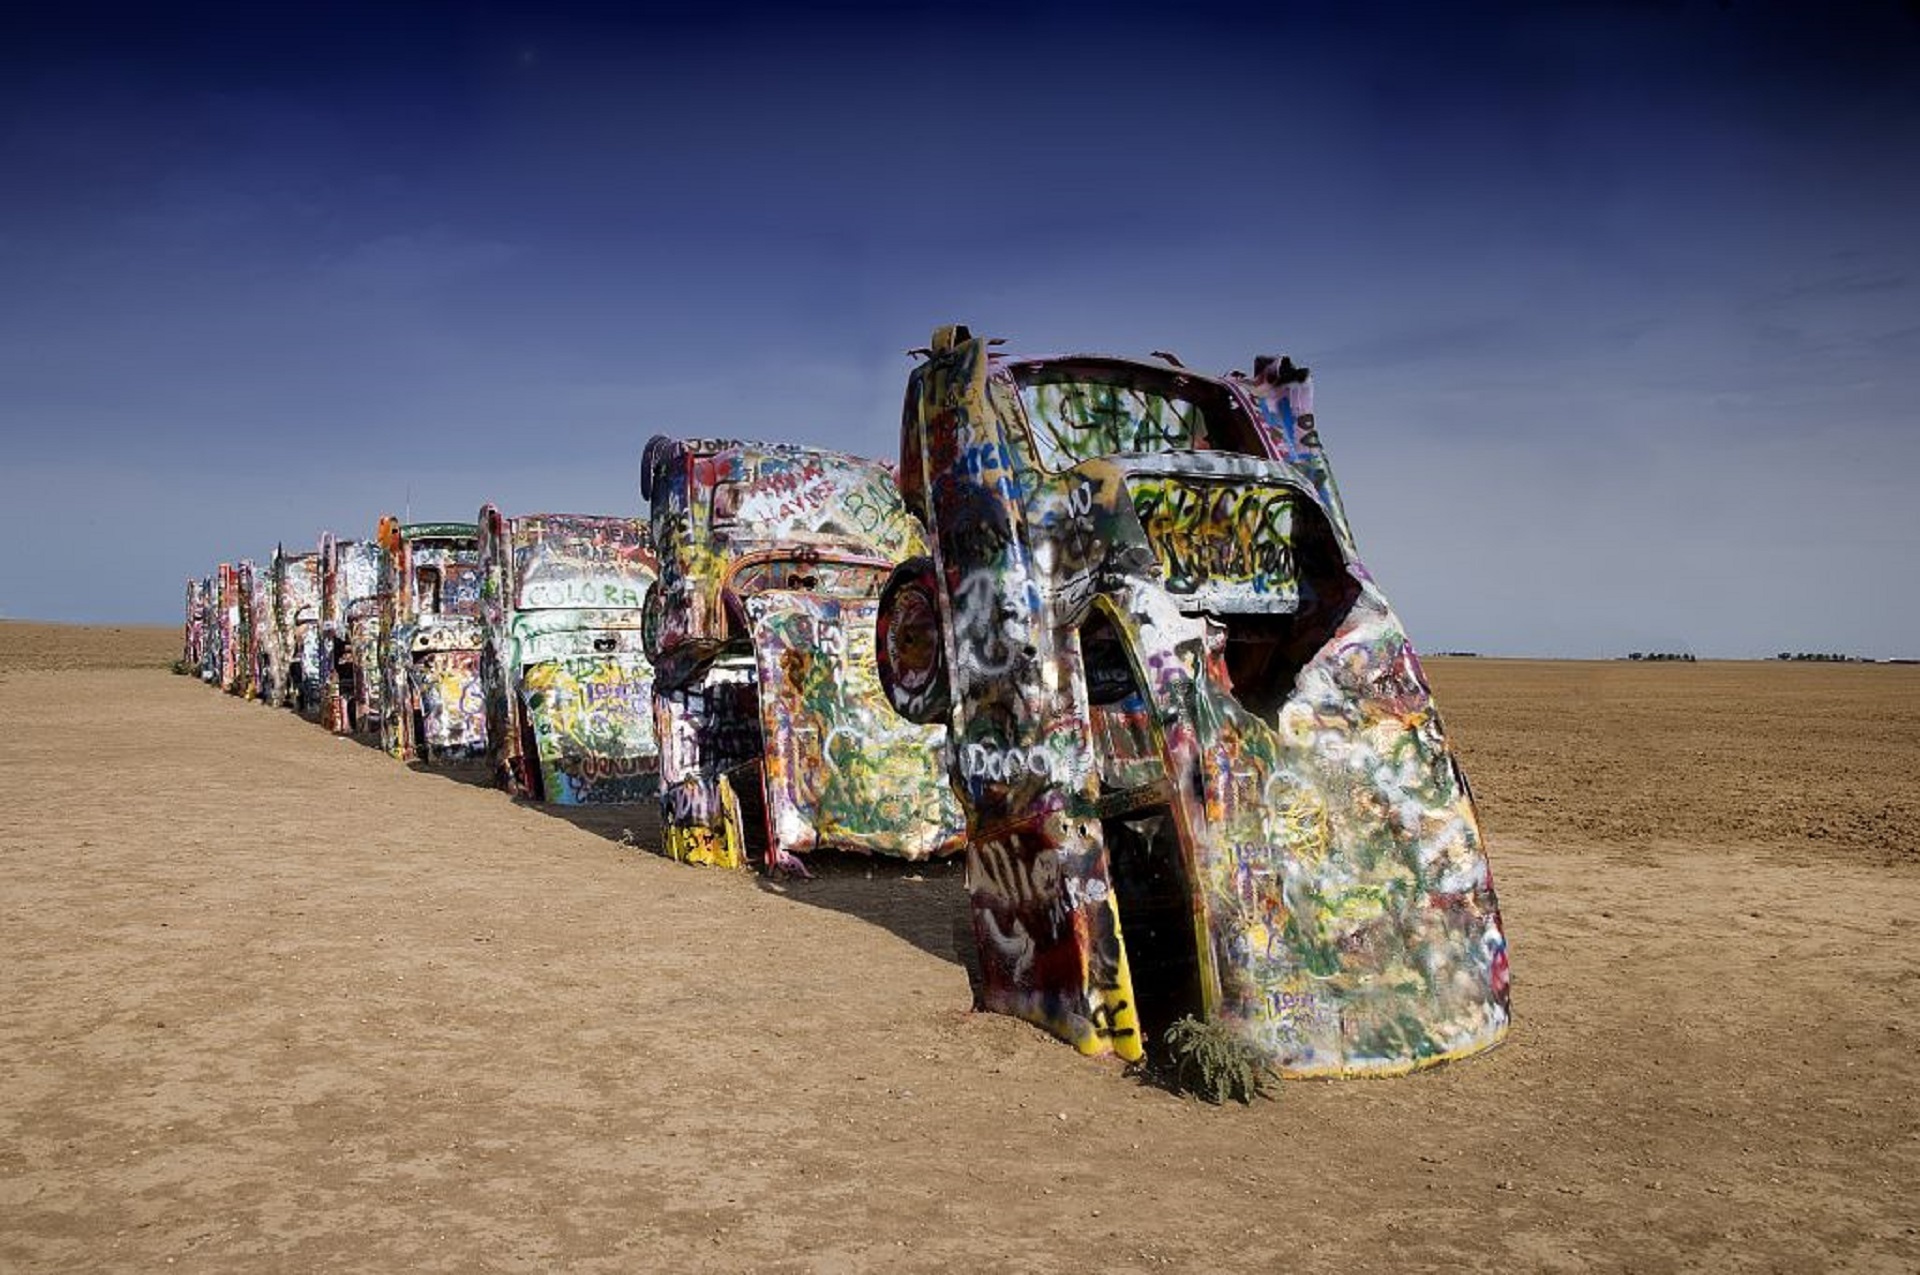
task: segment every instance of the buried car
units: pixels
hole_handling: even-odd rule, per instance
[[[278,611],[275,584],[276,579],[270,560],[265,569],[255,566],[251,573],[249,597],[249,614],[252,631],[251,643],[254,655],[253,695],[266,705],[279,706],[283,701],[286,660],[277,621]]]
[[[221,641],[220,684],[228,693],[250,699],[255,694],[256,662],[252,613],[254,564],[244,559],[234,564],[221,564],[219,587],[220,637]]]
[[[212,584],[209,578],[199,577],[186,580],[182,657],[177,670],[198,676],[202,674],[206,659],[208,622]]]
[[[777,868],[797,868],[799,855],[821,846],[916,859],[957,851],[964,843],[960,809],[944,774],[944,728],[907,721],[890,706],[880,686],[872,646],[878,591],[900,559],[924,551],[924,533],[905,512],[889,470],[879,463],[811,448],[729,441],[677,440],[657,435],[642,455],[642,495],[649,503],[662,574],[647,606],[647,647],[654,664],[665,849],[681,861],[737,867],[758,856]]]
[[[222,561],[209,578],[206,630],[203,641],[201,672],[202,680],[226,690],[231,684],[232,673],[230,665],[234,644],[233,636],[237,623],[237,611],[233,605],[233,565]]]
[[[398,759],[433,761],[475,757],[485,750],[486,716],[480,683],[479,558],[477,525],[457,522],[402,523],[389,514],[379,523],[378,536],[389,577],[384,590],[382,746]]]
[[[1192,1016],[1221,1023],[1285,1075],[1387,1075],[1493,1046],[1508,1030],[1507,948],[1472,797],[1444,734],[1412,643],[1360,561],[1313,421],[1307,373],[1283,359],[1223,377],[1119,358],[1006,359],[961,328],[944,328],[911,376],[904,412],[900,481],[908,506],[932,527],[933,554],[896,572],[882,601],[878,640],[882,674],[897,707],[920,720],[951,720],[956,778],[971,815],[967,879],[988,1007],[1033,1020],[1090,1053],[1158,1053],[1170,1025]]]
[[[321,723],[336,734],[371,735],[379,730],[382,694],[379,648],[385,553],[377,541],[339,540],[326,533],[321,540]]]
[[[652,676],[640,635],[643,600],[657,575],[645,525],[637,519],[593,515],[539,514],[510,518],[488,504],[479,515],[479,605],[483,642],[480,662],[487,751],[501,785],[519,796],[566,806],[655,800],[658,790],[658,754],[653,729]]]
[[[282,545],[276,551],[272,566],[277,627],[283,652],[282,675],[284,680],[280,703],[310,718],[319,715],[323,701],[323,669],[321,613],[323,589],[321,552],[313,551],[289,554]]]

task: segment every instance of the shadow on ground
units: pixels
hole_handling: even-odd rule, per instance
[[[516,803],[627,847],[652,854],[659,854],[663,843],[661,815],[657,801],[596,805],[558,805],[516,799]]]
[[[772,878],[756,868],[753,874],[757,888],[793,902],[849,915],[885,930],[930,955],[964,968],[977,1004],[983,987],[964,881],[964,855],[919,863],[822,849],[804,857],[810,876]],[[659,855],[663,843],[661,812],[656,802],[571,806],[516,800],[517,804],[633,850]],[[408,762],[410,771],[472,787],[495,788],[493,772],[484,760],[438,763]],[[363,735],[341,736],[380,752],[378,739]]]
[[[770,877],[758,868],[750,870],[757,888],[792,902],[843,913],[885,930],[929,954],[965,969],[977,1004],[983,987],[964,882],[964,856],[918,863],[822,849],[804,857],[810,877]],[[655,803],[566,806],[521,801],[528,808],[637,851],[660,855],[663,842],[661,812]],[[487,786],[491,777],[484,773],[462,781]],[[434,771],[448,778],[461,778],[448,771]],[[724,871],[689,866],[688,871]]]
[[[980,990],[980,975],[964,879],[964,857],[917,863],[822,850],[806,857],[810,879],[755,877],[759,888],[795,902],[847,914],[884,929],[925,952],[965,968],[977,1000]]]

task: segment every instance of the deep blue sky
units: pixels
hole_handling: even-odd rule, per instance
[[[1365,556],[1424,648],[1602,656],[1645,647],[1739,656],[1790,648],[1920,655],[1920,21],[1913,6],[1733,3],[1186,8],[1173,17],[1118,7],[712,8],[336,5],[293,19],[259,6],[124,13],[82,6],[0,16],[0,615],[83,620],[175,620],[184,576],[320,532],[366,533],[383,510],[468,518],[480,506],[637,513],[636,456],[652,432],[762,436],[892,455],[909,348],[955,319],[1028,352],[1170,350],[1215,371],[1283,350],[1315,369],[1319,417]]]

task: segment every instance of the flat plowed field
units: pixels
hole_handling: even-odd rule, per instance
[[[644,852],[650,819],[567,821],[165,672],[178,644],[171,630],[80,630],[0,622],[0,1271],[35,1270],[1383,1270],[1445,1265],[1518,1270],[1915,1270],[1920,1247],[1920,668],[1435,661],[1431,673],[1482,806],[1512,945],[1516,1026],[1508,1044],[1484,1057],[1395,1081],[1284,1084],[1276,1100],[1220,1110],[1168,1095],[1006,1018],[973,1013],[955,936],[959,869],[826,861],[817,880],[787,885],[677,866]]]

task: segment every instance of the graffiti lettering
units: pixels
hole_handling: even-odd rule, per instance
[[[1013,644],[1008,641],[1006,630],[1012,613],[1000,591],[998,574],[990,569],[980,569],[966,577],[954,598],[955,636],[960,658],[972,670],[990,677],[1007,673],[1016,663]]]
[[[1051,781],[1055,775],[1053,757],[1044,746],[1002,748],[994,745],[969,742],[962,751],[962,770],[967,778],[984,778],[990,782],[1008,782],[1027,777]]]
[[[632,609],[642,605],[641,587],[625,582],[574,580],[529,581],[522,590],[522,605],[534,608],[595,608]]]
[[[1041,849],[1028,860],[1014,844],[998,840],[972,844],[968,849],[966,888],[971,892],[982,893],[1016,907],[1036,903],[1052,904],[1058,893],[1061,876],[1059,857],[1052,849]]]
[[[1090,1008],[1089,1020],[1096,1035],[1107,1040],[1132,1038],[1138,1034],[1135,1027],[1123,1024],[1123,1019],[1129,1016],[1130,1002],[1116,998],[1111,1002],[1096,998]]]
[[[1083,480],[1069,492],[1067,501],[1070,514],[1075,517],[1082,517],[1090,513],[1095,502],[1095,490],[1093,484]]]
[[[1296,497],[1291,491],[1231,484],[1199,484],[1166,479],[1135,479],[1128,484],[1143,527],[1161,558],[1169,592],[1191,593],[1208,584],[1235,584],[1255,592],[1291,595],[1297,590],[1291,528]]]
[[[585,754],[566,759],[578,771],[581,776],[589,781],[652,774],[655,769],[655,760],[649,756],[614,756],[594,754]]]

